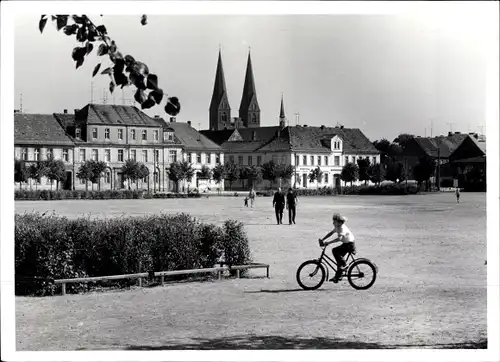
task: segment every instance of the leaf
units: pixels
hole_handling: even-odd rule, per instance
[[[155,100],[156,104],[160,104],[162,100],[164,94],[162,89],[158,88],[149,93],[149,97],[151,97]]]
[[[85,56],[86,52],[86,47],[76,47],[73,49],[72,56],[73,60],[77,61]]]
[[[97,64],[93,71],[92,76],[93,77],[97,74],[100,68],[101,64],[100,62],[99,64]]]
[[[76,37],[79,42],[83,42],[87,40],[88,36],[87,27],[85,24],[78,29]]]
[[[108,53],[108,46],[105,44],[100,44],[100,45],[97,51],[97,55],[100,56],[104,55]]]
[[[46,25],[47,21],[47,19],[42,18],[41,20],[40,18],[39,25],[39,29],[42,34],[43,32],[43,31]]]
[[[100,25],[96,27],[96,30],[102,34],[105,35],[107,34],[107,30],[105,26],[104,25]]]
[[[79,28],[78,27],[76,24],[70,24],[72,25],[65,26],[63,30],[65,34],[69,36],[72,35],[76,34]]]
[[[85,18],[86,20],[85,16],[81,16],[73,15],[72,17],[74,22],[78,24],[84,24],[85,22]]]
[[[89,42],[87,42],[86,47],[86,54],[89,54],[93,49],[93,44]]]
[[[127,85],[128,85],[128,80],[127,76],[126,76],[122,73],[114,73],[114,78],[117,85],[121,85],[122,87],[122,88]]]
[[[107,68],[100,73],[102,74],[106,74],[111,75],[113,71],[112,72],[112,68],[109,67]]]
[[[123,59],[116,59],[115,64],[113,68],[113,72],[116,73],[123,73],[123,71],[125,64]]]
[[[111,80],[109,87],[110,93],[114,93],[113,92],[115,88],[115,83],[112,81]]]
[[[145,14],[141,16],[141,24],[144,25],[142,26],[147,25],[147,15]]]
[[[155,101],[154,98],[150,97],[148,97],[148,99],[141,104],[141,109],[148,109],[154,106],[155,105]]]
[[[149,74],[147,78],[147,88],[150,89],[156,89],[157,87],[158,79],[156,75],[154,74]]]
[[[181,107],[177,97],[171,97],[169,98],[168,99],[165,108],[166,113],[170,115],[171,116],[176,116],[180,111],[180,109]]]
[[[67,25],[68,17],[68,15],[57,15],[57,28],[58,32],[60,30]]]
[[[137,88],[141,90],[146,90],[145,77],[140,74],[136,73],[137,72],[131,71],[129,77],[131,81]]]
[[[130,55],[126,55],[124,58],[125,64],[128,66],[132,65],[135,61],[135,59]]]
[[[145,92],[139,89],[138,89],[134,95],[134,100],[140,104],[144,103],[147,98]]]
[[[83,56],[82,58],[79,58],[76,62],[76,69],[77,69],[83,64],[84,60]]]

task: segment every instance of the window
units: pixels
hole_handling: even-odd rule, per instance
[[[207,153],[206,154],[206,164],[210,164],[211,162],[211,154]]]
[[[325,184],[328,184],[328,180],[329,182],[328,177],[328,173],[325,173],[324,176],[324,180]]]
[[[171,132],[169,132],[168,135],[168,139],[169,141],[173,141],[174,139],[174,134]]]
[[[177,151],[173,150],[170,150],[169,153],[169,158],[168,162],[170,163],[175,162],[177,162]]]
[[[26,148],[22,148],[21,151],[21,160],[25,160],[25,161],[29,158],[27,157],[28,155],[28,149]]]
[[[142,153],[142,162],[148,162],[148,155],[147,150],[143,150]]]
[[[97,161],[98,161],[98,150],[96,149],[92,149],[92,160]]]
[[[221,162],[221,155],[222,154],[218,153],[216,155],[216,164],[220,164]]]
[[[130,159],[134,161],[136,161],[137,160],[136,155],[136,150],[131,150],[130,153]]]
[[[81,139],[81,130],[80,128],[76,128],[75,131],[75,136],[77,139]]]
[[[133,129],[131,131],[131,138],[132,140],[136,140],[136,131],[137,130]]]
[[[110,149],[106,149],[105,152],[105,162],[110,162],[111,158],[111,153]]]
[[[257,164],[259,167],[262,163],[262,156],[257,156]]]
[[[304,155],[303,158],[303,165],[307,165],[307,156]]]
[[[48,148],[46,154],[46,159],[48,160],[52,160],[54,157],[54,152],[52,148]]]
[[[153,133],[153,139],[156,141],[158,141],[159,136],[159,132],[158,130],[154,130]]]
[[[372,157],[372,163],[375,164],[377,163],[377,161],[376,157]]]
[[[85,162],[86,160],[86,150],[84,149],[80,149],[79,154],[80,162]]]
[[[317,159],[318,163],[317,161],[318,166],[321,166],[321,156],[318,156]]]
[[[203,163],[201,161],[201,153],[197,153],[196,156],[196,162],[199,164]]]
[[[69,162],[69,150],[67,149],[63,149],[63,159],[65,162]]]
[[[314,165],[314,156],[310,156],[310,162],[311,166]]]
[[[243,165],[243,156],[238,156],[238,163],[239,165]]]
[[[248,165],[252,166],[250,165],[252,165],[252,161],[253,157],[252,156],[248,156]]]
[[[109,128],[105,128],[105,139],[109,140],[110,138],[110,130]]]
[[[227,122],[227,114],[224,112],[223,111],[221,118],[222,122],[225,123]]]
[[[324,156],[324,160],[325,166],[328,166],[328,162],[329,164],[328,160],[328,156]]]
[[[93,139],[97,139],[98,137],[98,130],[95,126],[93,129],[92,127],[92,137]]]
[[[155,150],[154,153],[154,162],[157,163],[159,162],[159,156],[160,158],[159,150]]]
[[[46,178],[46,185],[52,185],[53,184],[53,180],[48,178]]]
[[[232,155],[228,157],[230,158],[229,159],[230,163],[234,163],[234,156]]]
[[[119,140],[123,140],[123,129],[118,129],[118,138]]]
[[[257,118],[255,113],[252,113],[251,118],[252,123],[256,123],[257,122]]]
[[[155,171],[154,174],[154,181],[155,183],[159,183],[159,173]]]
[[[39,148],[35,148],[34,151],[34,161],[40,161],[40,150]]]
[[[147,140],[147,130],[143,130],[142,133],[142,140]]]
[[[352,163],[356,163],[356,157],[354,156],[352,156]]]
[[[334,164],[335,166],[339,166],[340,164],[340,156],[334,156]]]
[[[299,156],[295,156],[295,164],[298,165],[299,165],[300,156],[299,158]]]
[[[124,153],[123,149],[119,149],[118,152],[118,162],[123,162],[124,160]]]
[[[192,154],[191,153],[187,153],[187,161],[190,163],[192,163]]]
[[[345,156],[345,165],[349,163],[349,156]]]
[[[105,173],[105,182],[106,184],[110,184],[111,180],[111,174],[109,170],[108,169]]]

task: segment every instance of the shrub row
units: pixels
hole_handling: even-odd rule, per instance
[[[226,221],[222,226],[202,223],[187,214],[145,216],[141,218],[125,217],[117,219],[92,219],[88,216],[72,220],[52,214],[27,213],[15,215],[15,255],[16,295],[41,295],[54,294],[56,287],[52,279],[101,276],[156,271],[191,269],[213,267],[223,254],[226,263],[232,265],[250,263],[250,253],[247,236],[241,223],[231,220]],[[86,284],[68,284],[67,292],[78,292],[86,290]]]
[[[198,192],[182,193],[156,193],[138,190],[111,190],[95,191],[73,190],[15,190],[15,200],[51,200],[74,199],[140,199],[163,198],[198,198],[202,196]]]
[[[416,184],[409,184],[401,183],[399,184],[385,184],[378,186],[372,185],[366,186],[362,185],[356,186],[346,186],[341,188],[341,195],[395,195],[416,194],[418,190]],[[295,189],[297,196],[324,196],[339,195],[338,191],[334,188],[328,187],[320,187],[322,188],[310,189]],[[264,191],[258,191],[255,193],[259,196],[273,196],[276,191],[274,190],[266,190]]]

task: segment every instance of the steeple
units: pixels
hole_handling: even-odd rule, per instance
[[[209,121],[211,130],[219,130],[227,127],[229,128],[231,117],[230,113],[231,109],[229,105],[227,94],[221,54],[221,50],[219,47],[219,53],[216,71],[216,74],[212,97],[209,110]]]
[[[279,120],[279,124],[280,128],[284,128],[285,126],[285,117],[284,106],[283,99],[283,95],[282,93],[281,102],[280,113]]]
[[[253,72],[251,60],[250,50],[249,49],[246,72],[241,102],[240,104],[239,115],[244,127],[260,127],[260,108],[257,99]]]

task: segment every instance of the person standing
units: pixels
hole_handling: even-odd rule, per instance
[[[254,203],[256,195],[256,193],[253,187],[252,187],[249,193],[248,197],[250,200],[251,207],[253,208]]]
[[[290,226],[292,223],[295,224],[296,208],[298,201],[296,194],[293,191],[290,187],[286,196],[286,207],[288,211],[289,221]]]
[[[457,201],[457,203],[459,203],[460,197],[460,190],[457,186],[455,193]]]
[[[277,192],[274,195],[273,202],[273,206],[275,209],[277,224],[282,224],[283,212],[285,204],[285,195],[281,192],[281,188],[278,188]]]

